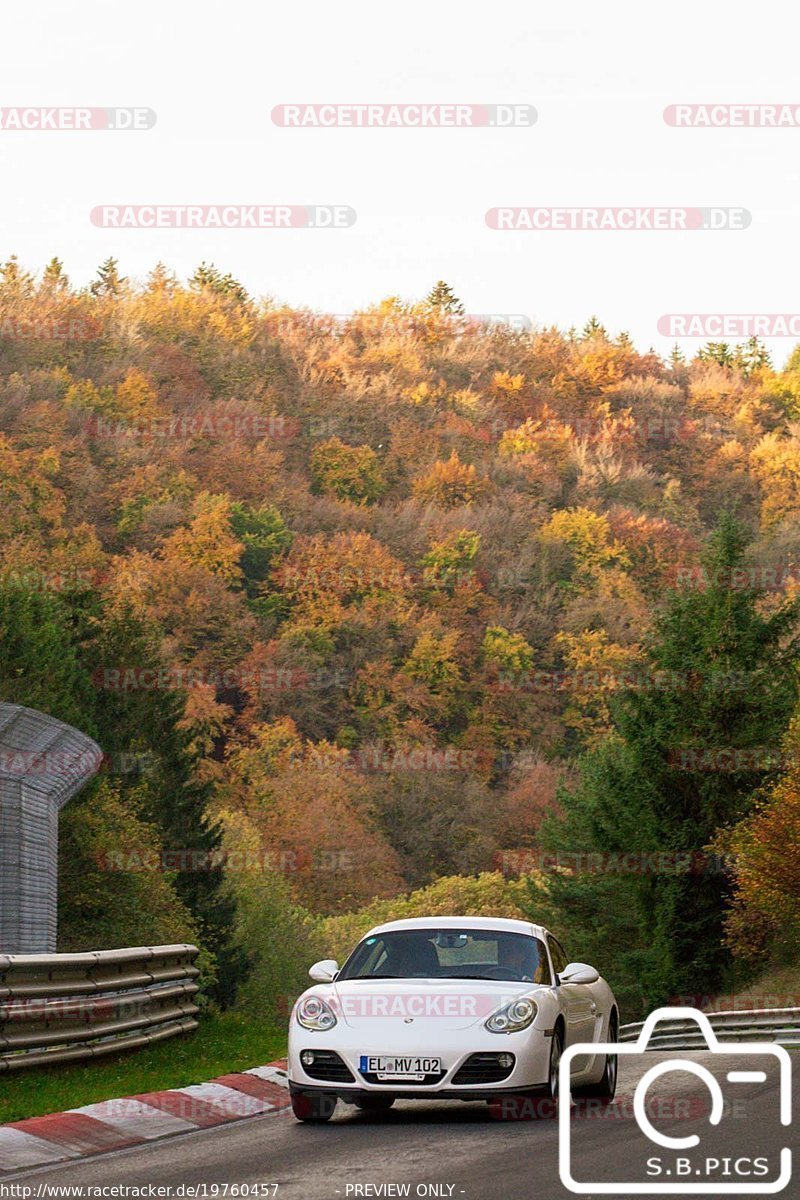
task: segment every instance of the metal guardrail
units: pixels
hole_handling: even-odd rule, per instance
[[[197,946],[183,945],[132,948],[79,954],[32,955],[0,955],[0,1072],[93,1058],[127,1049],[139,1048],[197,1028]]]
[[[719,1042],[770,1041],[786,1046],[800,1046],[800,1008],[731,1011],[706,1014]],[[703,1049],[707,1044],[702,1031],[694,1020],[680,1019],[659,1021],[647,1045],[647,1050],[661,1051]],[[620,1027],[619,1040],[623,1042],[636,1041],[643,1028],[643,1023],[633,1023]]]

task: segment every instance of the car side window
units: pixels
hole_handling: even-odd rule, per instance
[[[549,939],[549,946],[555,972],[558,976],[565,970],[569,960],[562,946],[552,935]]]

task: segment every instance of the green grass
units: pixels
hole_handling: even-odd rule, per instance
[[[266,1026],[235,1013],[202,1017],[200,1027],[194,1034],[174,1038],[144,1050],[119,1054],[90,1063],[81,1063],[0,1073],[0,1123],[66,1110],[99,1101],[204,1082],[227,1073],[265,1064],[286,1055],[286,1032],[274,1026]]]

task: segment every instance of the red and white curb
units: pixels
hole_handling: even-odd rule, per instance
[[[4,1173],[75,1160],[88,1156],[136,1146],[162,1138],[195,1131],[258,1115],[286,1111],[289,1106],[288,1081],[285,1059],[240,1073],[232,1073],[203,1084],[98,1103],[56,1114],[36,1117],[0,1125],[0,1181]]]

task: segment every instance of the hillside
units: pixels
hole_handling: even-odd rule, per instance
[[[463,319],[448,289],[414,305],[388,299],[342,323],[247,296],[237,281],[208,266],[182,284],[161,265],[136,286],[109,259],[90,289],[72,289],[55,259],[36,280],[10,259],[0,281],[0,693],[75,722],[99,738],[109,758],[100,783],[64,815],[62,948],[202,938],[220,997],[230,996],[247,957],[227,945],[236,918],[268,885],[280,911],[343,913],[452,875],[529,871],[549,852],[541,822],[559,811],[558,787],[574,788],[580,762],[612,735],[616,696],[655,687],[648,648],[665,596],[697,597],[717,585],[747,596],[766,617],[797,594],[800,558],[800,355],[777,371],[759,344],[706,346],[695,358],[664,361],[591,320],[583,331],[518,331]],[[748,544],[729,579],[710,579],[703,555],[723,510],[733,509]],[[748,794],[775,772],[772,742],[763,761],[747,763]]]

